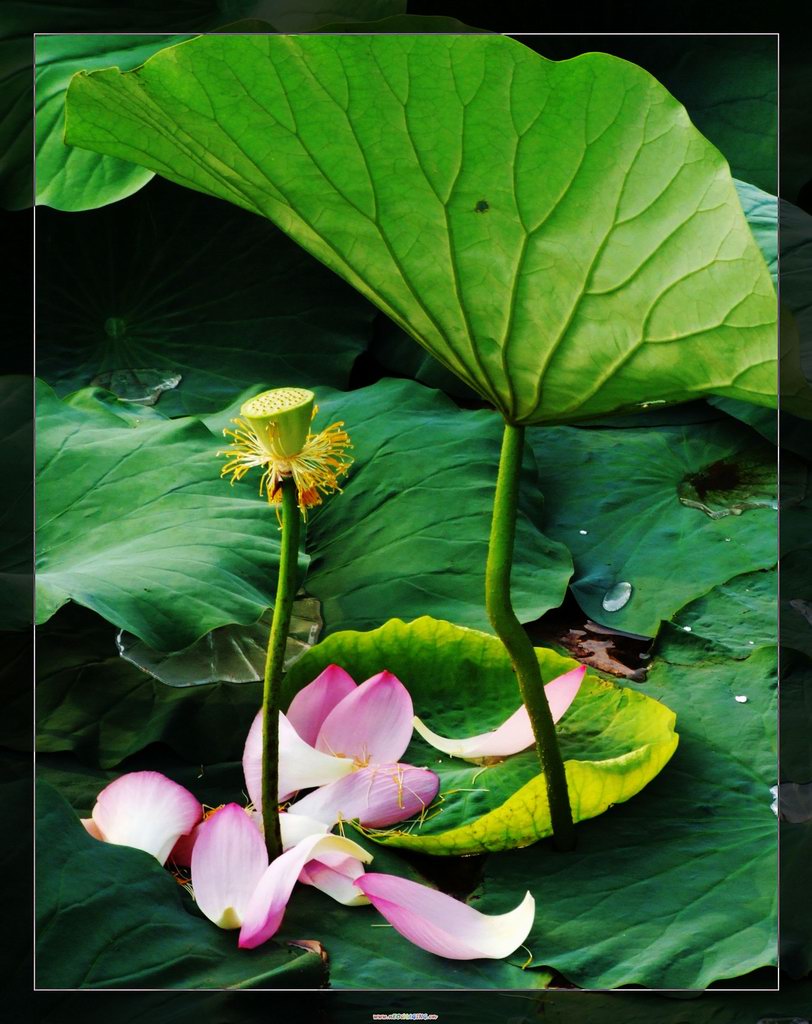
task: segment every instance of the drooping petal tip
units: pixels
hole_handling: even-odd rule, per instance
[[[364,873],[353,883],[366,894],[372,904],[400,934],[419,947],[445,958],[461,960],[484,958],[499,959],[506,957],[524,943],[532,928],[535,912],[535,900],[529,892],[514,910],[504,914],[487,915],[462,902],[436,890],[407,879],[380,873]]]

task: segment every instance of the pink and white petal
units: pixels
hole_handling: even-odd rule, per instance
[[[354,763],[351,758],[336,757],[316,749],[301,739],[284,715],[280,713],[279,734],[279,800],[285,800],[299,790],[325,785],[346,776],[353,771]]]
[[[281,712],[279,718],[279,757],[278,800],[285,800],[299,790],[327,784],[351,772],[354,765],[352,759],[336,758],[317,750],[302,739]],[[262,711],[260,711],[253,722],[246,741],[243,757],[243,769],[249,797],[256,807],[261,808],[262,790],[261,780],[262,770]]]
[[[429,729],[418,717],[414,717],[414,728],[427,742],[440,751],[457,758],[475,760],[486,757],[504,757],[521,751],[533,745],[535,740],[528,713],[523,704],[503,724],[493,731],[465,738],[453,739],[443,737]]]
[[[323,822],[331,827],[341,820],[358,820],[365,826],[383,828],[422,813],[432,802],[439,788],[439,778],[435,773],[427,769],[404,764],[377,764],[371,765],[333,783],[316,790],[288,807],[289,814],[302,814]]]
[[[126,774],[110,783],[98,796],[91,818],[105,842],[133,847],[151,854],[163,865],[180,836],[189,833],[202,818],[202,806],[188,790],[158,772],[144,771]]]
[[[283,850],[289,849],[308,837],[314,835],[323,835],[329,831],[330,826],[320,821],[303,815],[281,812],[279,816],[280,828]],[[261,827],[261,814],[258,821]]]
[[[334,860],[328,861],[329,854],[323,853],[322,859],[310,861],[302,870],[299,877],[300,882],[316,887],[341,904],[348,906],[368,905],[369,899],[353,883],[364,871],[364,867],[356,858],[334,855]]]
[[[505,757],[533,746],[535,739],[526,706],[522,705],[501,726],[489,732],[465,738],[452,739],[441,736],[427,727],[418,717],[414,717],[414,729],[432,746],[451,756],[472,760],[488,757]],[[586,670],[585,666],[581,665],[555,679],[544,687],[554,723],[558,721],[569,708],[578,692]]]
[[[191,859],[191,876],[196,902],[202,913],[220,927],[228,930],[240,927],[251,897],[269,863],[264,840],[256,826],[240,805],[231,802],[208,818],[199,828]]]
[[[356,689],[356,684],[350,675],[343,669],[336,665],[328,665],[316,679],[299,691],[293,699],[286,713],[286,717],[302,739],[314,747],[320,729],[324,721],[337,704]]]
[[[373,858],[356,843],[337,835],[314,835],[306,838],[296,846],[283,853],[270,864],[255,889],[244,917],[238,944],[240,948],[255,948],[274,935],[281,924],[290,895],[302,870],[309,861],[327,852],[337,851],[367,863]]]
[[[579,690],[586,672],[586,665],[578,665],[573,669],[557,677],[544,687],[546,696],[550,707],[554,724],[560,720],[573,702]]]
[[[262,803],[262,727],[263,713],[261,708],[257,713],[249,730],[244,748],[242,763],[246,787],[250,801],[257,809],[261,809]]]
[[[93,819],[89,818],[90,819],[80,819],[81,823],[90,836],[97,840],[104,841],[104,838]]]
[[[535,911],[535,902],[529,891],[519,906],[506,914],[486,915],[466,904],[434,889],[406,879],[379,873],[364,873],[354,882],[368,897],[373,905],[400,934],[419,947],[440,956],[452,959],[502,958],[509,955],[525,941],[532,927]]]
[[[410,695],[401,682],[390,672],[384,671],[364,682],[348,695],[330,712],[319,731],[315,746],[320,750],[339,756],[350,757],[363,764],[396,762],[404,753],[411,739],[413,728],[413,707]]]

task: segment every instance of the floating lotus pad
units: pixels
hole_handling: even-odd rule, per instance
[[[497,727],[520,705],[519,693],[507,654],[497,638],[424,616],[409,624],[394,619],[370,633],[342,632],[330,636],[296,663],[286,677],[283,705],[330,663],[339,664],[360,681],[385,668],[399,677],[412,694],[416,713],[434,730],[446,736],[468,736]],[[403,761],[432,768],[442,779],[439,797],[421,820],[372,836],[379,842],[432,854],[469,854],[526,846],[552,833],[544,781],[533,749],[488,766],[479,765],[442,755],[415,735]],[[658,701],[588,674],[572,706],[557,726],[575,821],[591,818],[635,795],[660,772],[676,749],[675,714]],[[578,664],[549,650],[536,650],[545,683]]]

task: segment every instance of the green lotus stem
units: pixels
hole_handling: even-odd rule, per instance
[[[524,428],[506,423],[504,433],[495,496],[486,572],[486,607],[491,624],[508,651],[535,736],[536,748],[545,778],[555,846],[561,850],[571,850],[576,844],[565,771],[549,706],[545,693],[537,658],[529,638],[514,612],[511,601],[510,584],[515,535],[520,475],[524,442]]]
[[[281,549],[277,589],[266,659],[263,690],[262,763],[262,813],[266,846],[271,862],[283,852],[278,812],[278,775],[280,694],[286,646],[297,582],[298,549],[301,519],[298,503],[296,483],[292,477],[287,477],[281,483]]]

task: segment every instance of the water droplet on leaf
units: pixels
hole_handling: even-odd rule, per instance
[[[616,584],[605,593],[602,602],[602,606],[605,611],[612,612],[622,609],[628,602],[632,594],[632,585],[628,582],[623,581]]]

